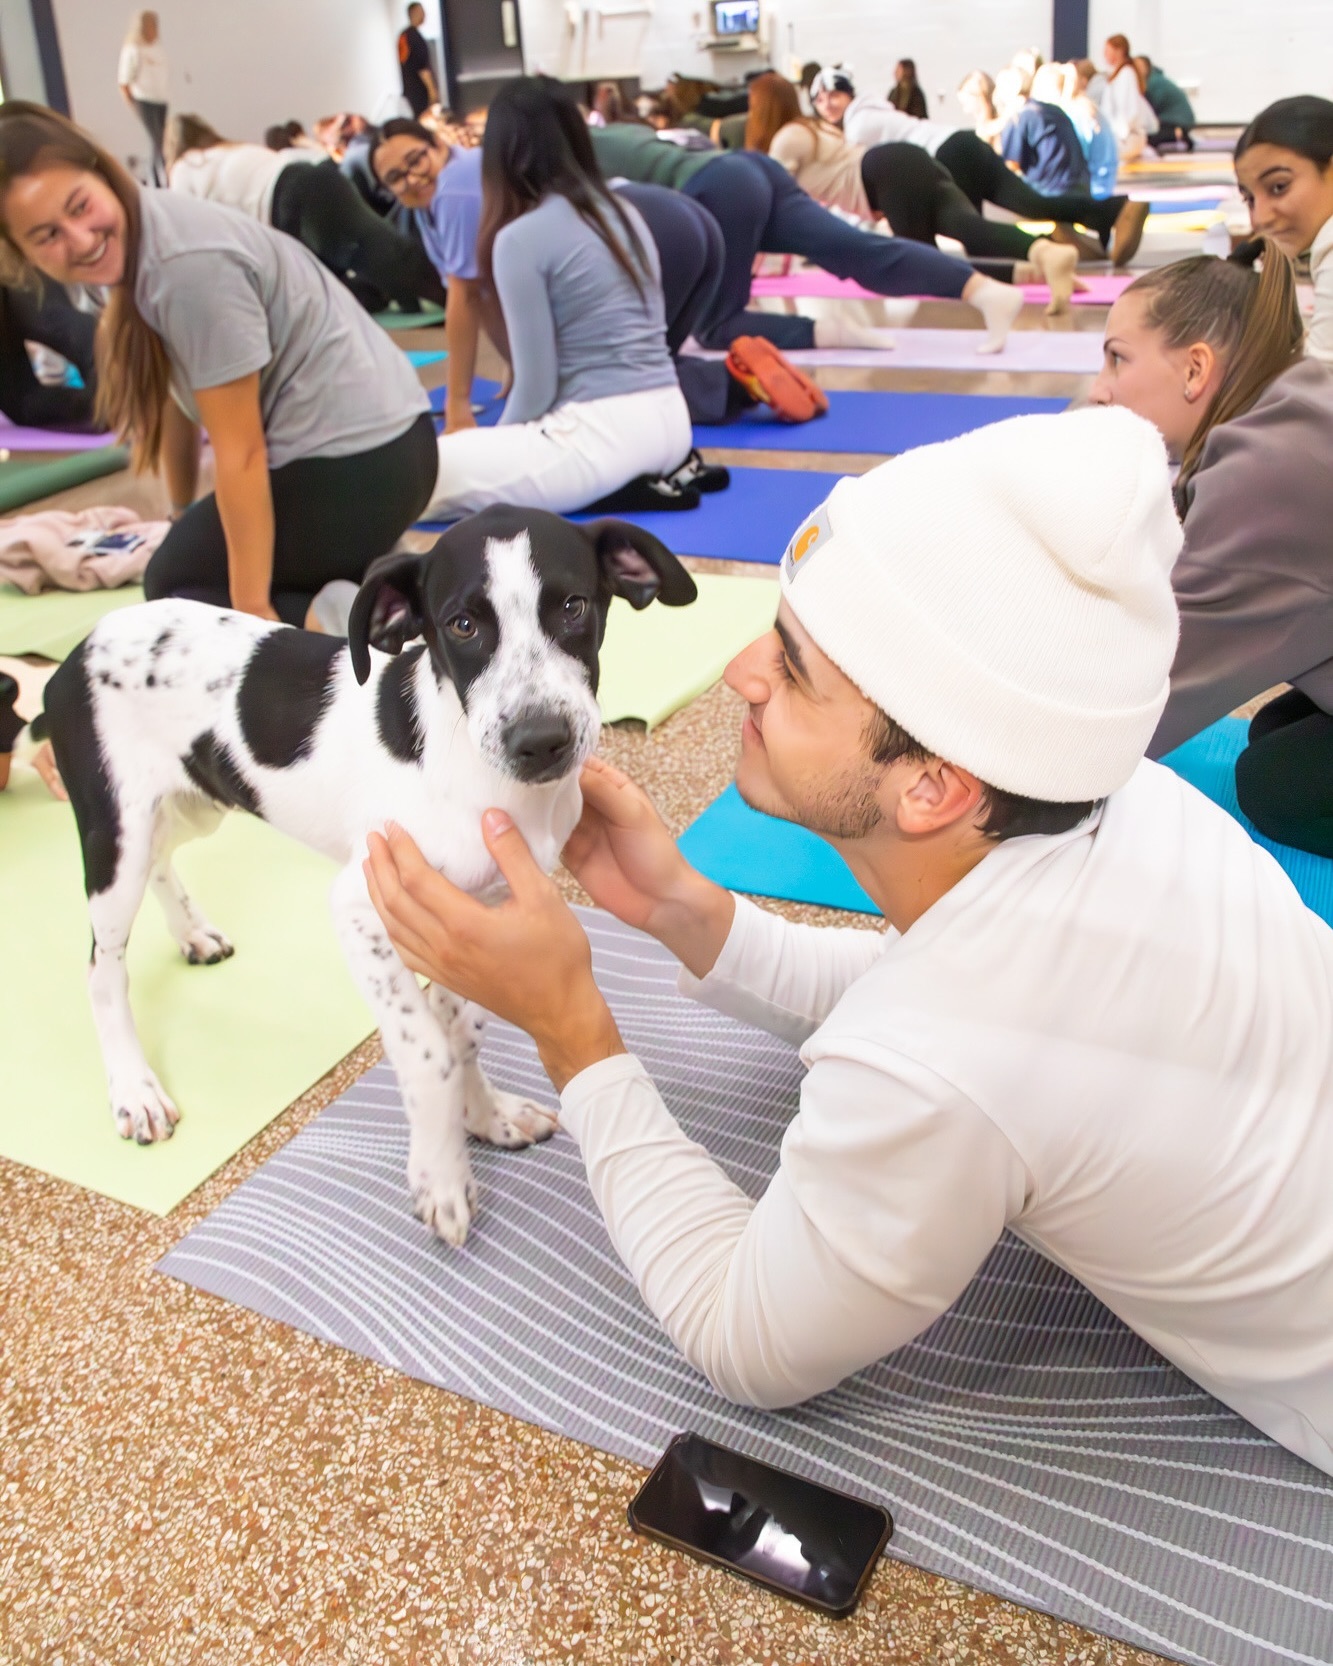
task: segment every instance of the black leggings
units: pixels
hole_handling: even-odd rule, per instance
[[[1236,763],[1236,787],[1240,808],[1261,833],[1275,842],[1326,857],[1333,857],[1333,718],[1300,691],[1294,689],[1265,705],[1250,723],[1249,744]]]
[[[168,106],[164,103],[146,101],[133,99],[135,109],[151,143],[152,153],[150,161],[153,185],[167,186],[167,172],[164,159],[163,145]]]
[[[1004,271],[988,268],[989,274],[1012,282],[1012,262],[1026,260],[1034,237],[1011,224],[987,221],[973,206],[946,170],[920,146],[907,143],[888,143],[868,148],[861,162],[862,181],[871,206],[887,219],[895,235],[934,247],[937,233],[956,239],[970,255],[1008,263]]]
[[[16,425],[63,429],[69,431],[91,431],[97,382],[94,355],[97,318],[76,309],[61,286],[47,281],[39,293],[24,288],[0,287],[0,410]],[[48,387],[36,380],[24,341],[34,341],[54,350],[75,366],[84,381],[84,388]]]
[[[286,623],[301,625],[313,596],[329,581],[342,578],[359,583],[371,561],[388,551],[426,508],[436,485],[439,453],[431,414],[423,412],[403,434],[371,451],[342,457],[300,459],[270,472],[275,528],[271,602]],[[151,559],[143,580],[146,598],[180,597],[223,607],[230,606],[226,539],[214,494],[197,501],[173,526]]]
[[[394,300],[409,311],[423,298],[444,306],[445,294],[442,280],[419,242],[398,232],[370,208],[332,160],[316,163],[291,163],[279,174],[274,187],[271,217],[273,226],[302,242],[320,261],[346,283],[369,310],[378,310]]]
[[[1046,196],[1008,167],[997,153],[974,133],[962,130],[951,135],[940,145],[935,158],[977,211],[986,201],[1029,219],[1084,225],[1097,232],[1104,247],[1108,244],[1114,224],[1127,200],[1123,195],[1098,199],[1083,191]]]

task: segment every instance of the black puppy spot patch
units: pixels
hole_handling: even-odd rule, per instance
[[[243,738],[257,764],[281,770],[310,756],[318,727],[331,696],[331,687],[339,660],[346,650],[346,641],[317,633],[290,629],[274,631],[257,644],[246,666],[237,697],[237,707]]]
[[[256,816],[262,816],[259,800],[254,788],[243,776],[230,749],[208,730],[195,737],[189,753],[182,759],[184,769],[196,787],[218,803],[243,810]]]
[[[44,694],[44,721],[76,818],[83,853],[86,892],[90,897],[109,889],[115,880],[120,855],[121,823],[118,801],[104,758],[94,720],[93,691],[87,663],[87,643],[75,648],[48,681]]]
[[[392,757],[406,763],[420,763],[423,750],[423,739],[418,721],[413,675],[425,650],[424,646],[417,646],[399,655],[384,671],[379,682],[376,699],[377,730],[382,744]]]

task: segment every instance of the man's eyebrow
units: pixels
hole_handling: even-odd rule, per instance
[[[774,627],[782,643],[785,654],[798,675],[808,686],[812,686],[810,674],[799,648],[790,632],[780,620],[776,620]]]

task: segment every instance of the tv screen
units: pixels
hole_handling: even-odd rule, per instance
[[[757,33],[759,26],[759,0],[713,0],[714,28],[717,37],[726,37]]]

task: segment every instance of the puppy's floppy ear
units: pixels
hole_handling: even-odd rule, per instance
[[[413,552],[393,551],[371,562],[349,613],[348,639],[351,661],[358,683],[364,684],[370,672],[370,645],[392,655],[401,651],[405,643],[423,634],[424,626],[420,593],[421,568],[425,557]]]
[[[588,523],[583,529],[595,547],[602,570],[613,594],[623,597],[637,610],[645,608],[655,599],[668,606],[684,606],[696,600],[697,589],[691,576],[667,547],[655,536],[629,522],[607,519]]]

